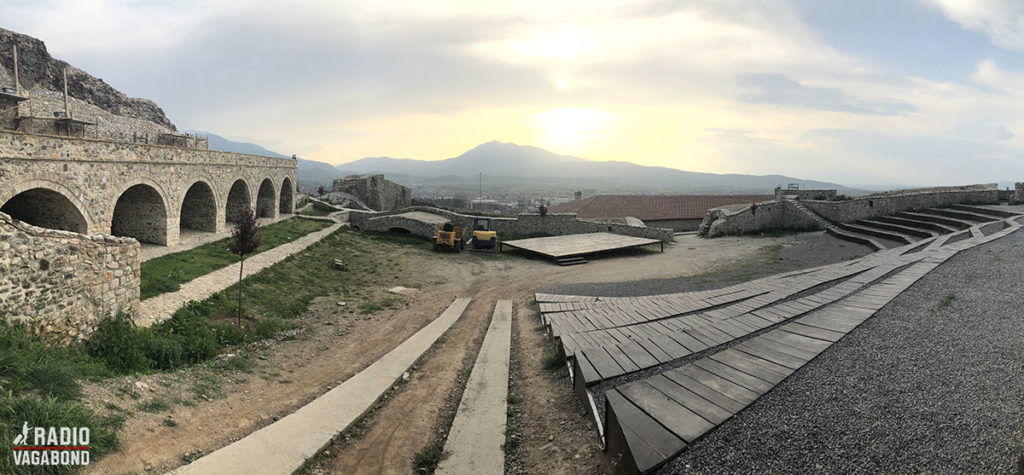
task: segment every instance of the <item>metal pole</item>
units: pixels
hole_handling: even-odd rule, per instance
[[[17,46],[13,45],[14,74],[16,94],[19,95],[21,94],[18,68],[18,59]]]
[[[64,95],[65,109],[65,113],[69,119],[72,118],[69,104],[68,91],[67,72],[67,68],[64,68],[63,74],[64,84]]]

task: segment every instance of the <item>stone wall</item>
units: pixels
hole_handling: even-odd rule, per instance
[[[411,189],[386,179],[380,174],[375,175],[353,175],[333,181],[332,191],[346,193],[356,197],[370,208],[379,211],[392,211],[406,208],[412,205],[412,193]]]
[[[1013,196],[1012,201],[1018,203],[1024,202],[1024,182],[1016,182]]]
[[[36,332],[64,342],[81,339],[90,334],[103,316],[124,311],[133,312],[138,309],[140,277],[140,246],[134,239],[108,236],[91,236],[63,231],[46,230],[17,221],[0,212],[0,294],[0,317],[26,323]]]
[[[711,237],[726,235],[746,234],[771,230],[781,230],[804,231],[821,229],[820,225],[811,218],[794,206],[792,202],[785,200],[780,200],[753,204],[718,208],[709,210],[702,223],[700,229],[701,234]]]
[[[58,228],[90,234],[119,234],[154,243],[172,245],[178,242],[182,226],[203,231],[224,232],[230,215],[227,210],[255,206],[258,198],[262,198],[261,211],[268,217],[294,212],[294,203],[297,163],[293,160],[215,151],[185,149],[174,147],[5,132],[0,132],[0,210],[33,224],[46,225],[32,220],[33,213],[19,214],[11,207],[27,212],[32,210],[22,192],[43,193],[63,203],[62,207],[50,206],[46,210],[66,211],[64,221],[76,225]]]
[[[959,203],[995,203],[999,201],[999,192],[995,183],[954,187],[931,188],[924,190],[904,190],[877,194],[841,201],[813,200],[799,200],[800,204],[830,221],[842,223],[892,214],[901,211],[933,207],[941,207]],[[741,234],[781,229],[791,230],[820,229],[820,225],[800,210],[790,201],[784,199],[773,202],[756,204],[743,207],[726,207],[709,210],[701,226],[700,233],[711,237],[729,234]]]
[[[831,189],[785,189],[778,186],[775,190],[775,195],[777,199],[783,197],[792,197],[798,200],[832,200],[836,198],[837,194],[837,190]]]
[[[668,229],[625,225],[627,224],[605,223],[578,219],[575,214],[549,214],[543,217],[538,214],[521,214],[514,218],[491,218],[492,229],[496,231],[501,239],[510,239],[516,237],[545,235],[552,236],[600,232],[606,232],[644,238],[657,239],[667,242],[673,241],[673,229]],[[349,216],[350,222],[354,228],[369,231],[389,231],[388,220],[371,221],[372,218],[414,211],[419,211],[441,216],[447,219],[455,225],[467,229],[467,236],[472,226],[472,216],[436,208],[423,206],[413,206],[395,212],[381,213],[362,212],[351,210]]]
[[[961,203],[998,203],[998,192],[997,183],[983,185],[974,185],[963,187],[934,188],[924,191],[909,190],[898,194],[886,193],[870,195],[844,201],[823,201],[801,200],[804,206],[832,222],[849,222],[892,214],[899,211],[935,207],[941,207]]]

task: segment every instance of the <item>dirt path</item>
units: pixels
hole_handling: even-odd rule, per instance
[[[584,266],[565,268],[523,257],[408,253],[388,254],[399,263],[393,270],[394,284],[423,289],[405,298],[406,307],[361,315],[352,306],[337,307],[337,298],[318,298],[299,319],[300,334],[253,350],[259,358],[253,372],[198,369],[92,385],[87,390],[87,400],[101,414],[117,407],[132,413],[121,433],[122,449],[90,465],[88,473],[162,472],[230,443],[303,405],[375,361],[432,320],[458,295],[475,298],[466,313],[416,365],[409,381],[392,389],[358,428],[343,435],[310,466],[311,473],[410,473],[415,456],[444,438],[497,299],[514,298],[515,320],[512,355],[521,403],[514,405],[523,414],[515,460],[525,473],[598,473],[610,470],[593,425],[572,396],[565,370],[554,373],[544,369],[543,357],[551,341],[540,331],[537,314],[531,303],[535,289],[561,283],[615,281],[686,276],[728,267],[765,254],[760,249],[789,241],[793,238],[727,238],[711,241],[682,236],[664,252],[595,260]],[[179,403],[180,396],[201,393],[195,389],[211,378],[218,380],[223,397],[194,397],[198,404]],[[155,398],[173,401],[170,408],[152,413],[131,410]],[[136,380],[152,389],[138,389]]]

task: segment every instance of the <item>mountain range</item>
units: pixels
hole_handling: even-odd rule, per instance
[[[480,145],[456,157],[442,160],[419,160],[406,158],[370,157],[334,166],[321,162],[299,159],[298,182],[306,187],[329,186],[333,179],[351,174],[382,173],[389,179],[414,188],[422,188],[472,191],[478,189],[481,172],[488,190],[499,188],[517,188],[522,191],[565,190],[587,189],[592,192],[615,193],[674,193],[719,194],[770,193],[776,187],[794,183],[805,189],[837,189],[841,194],[856,195],[865,191],[832,183],[775,175],[715,174],[685,171],[671,168],[646,166],[620,161],[593,161],[557,154],[538,147],[492,141]],[[211,133],[199,132],[210,137],[210,149],[289,158],[254,144],[231,141]]]

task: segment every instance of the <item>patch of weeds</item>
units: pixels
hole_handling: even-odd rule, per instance
[[[192,387],[192,391],[198,398],[202,398],[208,400],[218,399],[226,397],[223,391],[222,384],[220,378],[214,375],[202,374],[197,374],[196,381]]]
[[[280,380],[279,383],[282,384],[291,384],[293,381],[285,379],[286,380]]]
[[[510,404],[518,404],[522,403],[523,399],[519,396],[515,394],[511,393],[510,392],[507,396],[507,403]]]
[[[154,398],[139,404],[135,407],[140,411],[154,413],[165,411],[170,409],[170,406],[168,402],[162,398],[158,397],[154,397]]]
[[[436,471],[437,466],[444,457],[443,440],[438,440],[425,447],[414,455],[412,463],[414,473],[419,473],[432,474]]]
[[[178,423],[172,419],[170,418],[165,418],[162,422],[163,425],[169,427],[177,427]]]
[[[565,368],[564,360],[565,360],[563,355],[556,344],[553,344],[545,353],[542,360],[543,368],[548,371],[556,371]]]
[[[0,439],[7,443],[21,433],[23,421],[29,421],[33,425],[45,427],[88,427],[90,431],[90,456],[96,459],[115,450],[120,446],[117,431],[120,427],[119,418],[103,418],[78,403],[61,401],[51,397],[42,399],[31,396],[17,396],[7,393],[0,396]],[[24,467],[15,466],[13,457],[5,455],[0,458],[0,473],[42,473],[35,471],[26,471]],[[44,473],[56,473],[60,474],[73,472],[70,467],[50,466]]]
[[[933,311],[937,312],[945,309],[952,305],[956,298],[955,294],[950,293],[943,297],[940,301],[936,306]]]
[[[247,373],[251,373],[256,365],[256,360],[247,352],[240,352],[231,357],[222,359],[217,361],[213,366],[215,369],[225,371],[239,371]]]
[[[174,404],[187,407],[194,407],[197,405],[195,401],[191,399],[186,399],[181,397],[177,397],[173,400]]]

